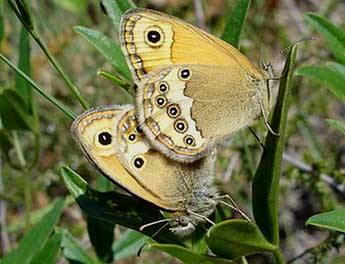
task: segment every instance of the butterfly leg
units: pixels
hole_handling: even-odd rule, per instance
[[[247,220],[247,221],[251,222],[251,220],[247,214],[246,214],[240,209],[236,203],[231,197],[230,195],[226,194],[227,195],[222,195],[215,198],[220,201],[218,202],[220,203],[227,206],[235,211],[236,211],[241,214],[241,216]],[[224,198],[229,200],[230,202],[231,203],[227,203],[221,199],[225,199]]]
[[[260,107],[264,120],[265,125],[272,134],[278,137],[280,136],[280,134],[275,132],[271,127],[268,121],[268,119],[265,112],[263,107],[262,102],[263,101],[259,100]]]

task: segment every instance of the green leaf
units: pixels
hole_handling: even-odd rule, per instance
[[[120,47],[114,43],[114,42],[102,33],[94,30],[79,26],[77,26],[73,29],[82,36],[104,56],[111,64],[125,79],[130,80],[132,79],[131,74],[124,56]]]
[[[60,233],[55,233],[47,242],[40,252],[36,255],[30,263],[31,264],[48,264],[55,263],[56,258],[59,252],[62,238],[62,234]]]
[[[148,242],[149,249],[158,249],[167,253],[177,258],[183,262],[184,263],[189,264],[193,264],[197,263],[200,264],[224,264],[233,263],[231,260],[223,259],[201,254],[199,254],[187,248],[178,245],[164,244],[160,244],[150,243]]]
[[[122,259],[133,256],[136,256],[139,250],[144,244],[148,237],[136,231],[132,230],[127,230],[113,245],[114,258],[114,262],[116,262]]]
[[[35,122],[33,117],[27,112],[27,107],[22,97],[15,90],[9,89],[5,89],[0,96],[0,116],[2,120],[3,127],[10,130],[29,130],[34,132],[37,131],[37,127],[35,126],[36,122]]]
[[[221,38],[232,45],[233,46],[239,49],[239,45],[241,33],[246,19],[247,13],[249,9],[251,1],[249,0],[240,0],[239,2],[234,9],[234,10],[230,16],[226,24],[222,35]]]
[[[334,127],[340,131],[345,134],[345,123],[335,120],[329,119],[325,120],[329,123],[328,124]]]
[[[113,21],[115,28],[115,30],[119,31],[119,29],[121,18],[124,12],[128,10],[136,7],[134,3],[130,0],[102,0],[102,4],[103,4],[107,12],[107,13]]]
[[[292,70],[295,60],[297,46],[295,44],[290,51],[283,71],[284,75],[280,81],[279,90],[276,104],[272,115],[271,126],[274,131],[279,133],[281,135],[278,137],[269,132],[268,132],[265,142],[265,147],[254,178],[252,187],[253,213],[257,224],[261,231],[269,242],[277,246],[279,245],[278,207],[279,193],[279,179],[281,172],[281,163],[285,142],[286,132],[287,114],[289,106],[289,101],[292,76]]]
[[[25,28],[22,25],[20,34],[19,51],[19,57],[18,68],[24,72],[27,76],[31,76],[30,52],[30,46],[29,35]],[[32,90],[28,83],[17,73],[16,74],[16,83],[15,87],[17,91],[22,97],[27,107],[27,111],[30,115],[32,112]]]
[[[225,221],[210,228],[207,233],[206,241],[210,249],[214,253],[218,256],[223,257],[230,259],[236,259],[240,257],[266,251],[274,251],[276,247],[267,241],[263,235],[255,224],[244,220],[235,219],[231,220]]]
[[[344,101],[345,99],[345,88],[343,84],[345,83],[345,66],[335,63],[331,63],[325,66],[327,67],[315,66],[308,66],[300,67],[296,72],[296,74],[301,76],[310,77],[316,80],[324,85],[336,96],[340,99]]]
[[[0,4],[0,46],[1,48],[1,43],[3,38],[5,34],[5,25],[3,17],[3,7],[1,3]]]
[[[85,13],[85,12],[87,8],[87,1],[83,0],[54,0],[54,3],[59,6],[60,6],[65,9],[76,14],[80,14]]]
[[[345,210],[336,210],[332,211],[315,215],[309,218],[306,223],[308,225],[312,225],[318,227],[336,231],[344,232],[345,234]]]
[[[17,248],[12,250],[9,255],[5,256],[3,260],[3,264],[21,263],[22,264],[29,263],[33,258],[43,247],[48,239],[59,219],[63,208],[64,203],[64,199],[58,199],[55,203],[53,208],[46,214],[38,224],[26,233],[20,242]]]
[[[101,220],[111,224],[118,224],[138,231],[141,226],[145,224],[154,222],[163,218],[158,208],[147,202],[138,198],[114,192],[110,192],[102,193],[89,188],[84,180],[78,174],[68,167],[64,167],[62,170],[62,178],[67,188],[74,197],[79,206],[87,216]],[[171,233],[167,228],[163,228],[155,237],[156,240],[162,243],[173,243],[182,244],[179,238]],[[142,233],[151,236],[162,226],[157,224],[144,229]]]
[[[93,247],[98,257],[102,262],[107,263],[111,263],[113,259],[112,245],[114,238],[114,229],[115,225],[93,218],[87,218],[87,227],[90,240]]]
[[[308,21],[313,27],[313,28],[319,32],[326,41],[330,49],[335,57],[340,63],[345,64],[345,31],[340,28],[336,26],[326,19],[322,17],[312,13],[307,13],[306,17]]]
[[[63,235],[62,242],[61,241],[62,252],[65,258],[71,262],[69,263],[95,264],[99,263],[87,254],[87,253],[79,243],[67,230],[61,228],[57,231]]]
[[[11,150],[13,146],[13,142],[11,137],[9,133],[7,131],[0,127],[0,149],[2,153],[6,156],[8,156],[9,151]]]

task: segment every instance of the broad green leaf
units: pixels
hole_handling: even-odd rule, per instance
[[[345,233],[345,210],[336,210],[332,211],[315,215],[309,218],[306,223],[308,225],[312,225],[317,227],[324,228],[329,230],[333,230],[343,232]]]
[[[259,229],[254,223],[243,220],[235,219],[231,220],[225,221],[210,228],[207,233],[206,241],[208,245],[212,252],[218,256],[223,257],[229,259],[236,259],[242,256],[253,255],[251,254],[267,251],[274,251],[276,247],[267,241]]]
[[[221,38],[232,45],[233,46],[239,49],[239,45],[241,33],[246,19],[247,13],[248,10],[251,2],[250,0],[239,0],[239,2],[234,9],[234,10],[230,16],[226,24],[222,35]]]
[[[138,231],[141,226],[145,224],[154,222],[163,218],[158,208],[138,198],[114,192],[101,193],[89,188],[86,183],[78,174],[68,167],[64,167],[61,174],[64,182],[67,188],[74,197],[79,206],[87,216],[101,220],[111,224],[118,224]],[[175,236],[166,228],[164,228],[153,238],[157,241],[164,243],[182,243],[179,238]],[[144,229],[142,233],[151,236],[162,226],[157,224]]]
[[[36,122],[35,122],[33,117],[27,112],[27,107],[22,97],[15,90],[9,89],[5,89],[0,96],[0,116],[2,120],[2,124],[4,128],[11,130],[24,130],[37,131],[37,127],[35,126]]]
[[[149,249],[158,249],[167,253],[177,258],[183,262],[183,263],[190,264],[196,264],[194,263],[203,264],[223,264],[234,263],[230,260],[224,259],[206,255],[200,254],[197,253],[187,248],[178,245],[166,244],[160,244],[150,243],[148,242]]]
[[[83,0],[54,0],[54,3],[69,11],[74,13],[79,14],[85,13],[85,12],[87,8],[87,1]]]
[[[62,240],[61,244],[62,252],[63,256],[71,263],[94,264],[98,264],[98,262],[88,255],[84,248],[80,245],[76,238],[73,237],[67,230],[59,228],[58,232],[62,234]]]
[[[18,68],[22,70],[27,76],[31,76],[30,52],[30,46],[29,35],[26,29],[25,29],[22,25],[20,34],[19,51],[19,57]],[[17,73],[16,76],[16,83],[15,87],[18,93],[19,94],[20,94],[24,101],[27,107],[27,113],[31,114],[32,112],[32,90],[28,83]]]
[[[325,18],[312,13],[307,13],[306,17],[308,21],[313,27],[313,28],[319,32],[326,41],[330,49],[335,57],[340,63],[345,64],[345,31],[338,27],[333,24]]]
[[[30,263],[31,264],[48,264],[55,263],[55,261],[60,250],[60,246],[62,238],[62,234],[60,233],[55,233],[47,242],[43,248],[38,253],[33,259]]]
[[[345,66],[335,63],[331,63],[325,66],[327,67],[315,66],[308,66],[300,67],[296,72],[296,74],[301,76],[310,77],[316,80],[324,85],[336,96],[340,99],[344,101],[345,99],[345,89],[344,85],[345,81]]]
[[[88,217],[87,222],[87,227],[90,240],[93,247],[99,259],[103,262],[108,263],[112,262],[113,258],[112,246],[114,238],[114,229],[115,225],[107,222],[102,221],[98,219]]]
[[[77,26],[73,29],[82,36],[104,56],[109,61],[116,71],[120,73],[125,79],[130,80],[132,79],[131,74],[124,56],[120,47],[116,44],[110,39],[102,33],[94,30],[79,26]]]
[[[128,10],[136,7],[134,3],[130,0],[102,0],[102,4],[103,4],[107,12],[107,13],[113,21],[115,28],[116,31],[119,31],[119,29],[121,18],[124,12]]]
[[[114,259],[115,262],[128,257],[135,256],[136,256],[139,250],[144,244],[148,238],[148,237],[136,231],[132,230],[127,230],[119,239],[115,241],[113,245]]]
[[[325,120],[329,123],[328,124],[334,127],[340,131],[345,134],[345,123],[335,120],[329,119]]]
[[[281,163],[285,142],[286,132],[287,114],[289,106],[289,101],[292,76],[292,70],[295,60],[297,46],[295,44],[290,51],[283,70],[284,76],[280,81],[279,90],[276,104],[272,114],[271,126],[273,130],[281,135],[278,137],[269,132],[265,140],[265,147],[254,178],[252,187],[253,213],[257,224],[261,231],[269,242],[275,245],[279,245],[278,207],[279,193],[279,180],[281,172]]]
[[[29,263],[33,258],[44,246],[50,235],[53,231],[60,217],[63,207],[64,203],[63,199],[58,199],[55,203],[53,208],[43,217],[39,223],[26,233],[20,242],[17,248],[11,251],[9,257],[7,255],[3,260],[3,264],[21,263],[22,264]]]

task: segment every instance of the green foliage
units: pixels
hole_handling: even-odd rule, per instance
[[[114,25],[114,29],[117,30],[119,29],[121,18],[123,13],[128,10],[132,8],[135,8],[135,4],[130,0],[102,0],[102,4],[103,4],[107,13],[112,20]]]
[[[206,240],[208,245],[212,252],[219,256],[224,257],[230,259],[236,259],[240,257],[254,254],[260,252],[268,251],[272,252],[276,250],[276,246],[275,246],[268,242],[258,228],[254,223],[243,220],[233,219],[235,220],[231,220],[225,221],[209,229],[207,235]]]
[[[140,249],[146,242],[148,238],[144,235],[136,231],[132,230],[128,230],[124,233],[123,233],[121,237],[115,241],[112,247],[113,252],[115,252],[114,259],[114,261],[118,261],[125,258],[133,256],[136,256]]]
[[[54,228],[60,217],[63,207],[64,203],[63,199],[59,199],[55,204],[51,210],[41,220],[38,224],[26,233],[20,242],[17,248],[14,249],[9,253],[2,259],[2,264],[23,263],[21,264],[31,263],[35,263],[40,255],[46,255],[47,258],[55,258],[54,255],[56,256],[56,241],[56,236],[53,241],[49,240],[50,236],[54,230]]]
[[[334,211],[318,214],[311,217],[310,217],[306,223],[308,225],[316,226],[316,227],[328,229],[328,230],[339,231],[345,233],[345,221],[344,223],[345,215],[345,210],[334,210]]]

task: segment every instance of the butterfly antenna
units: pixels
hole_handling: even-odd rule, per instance
[[[158,224],[164,222],[169,222],[174,220],[172,219],[160,219],[162,220],[158,220],[144,225],[140,226],[139,231],[141,231],[141,232],[146,228],[150,226]]]
[[[168,226],[169,223],[166,223],[156,231],[150,238],[151,239],[152,239],[167,226]],[[147,245],[146,240],[141,247],[139,249],[137,253],[137,257],[140,257],[141,253],[146,245]],[[173,220],[171,219],[164,219],[167,220]],[[157,224],[158,221],[154,222]],[[140,229],[141,227],[138,229],[141,231]],[[159,221],[162,222],[164,221]]]

